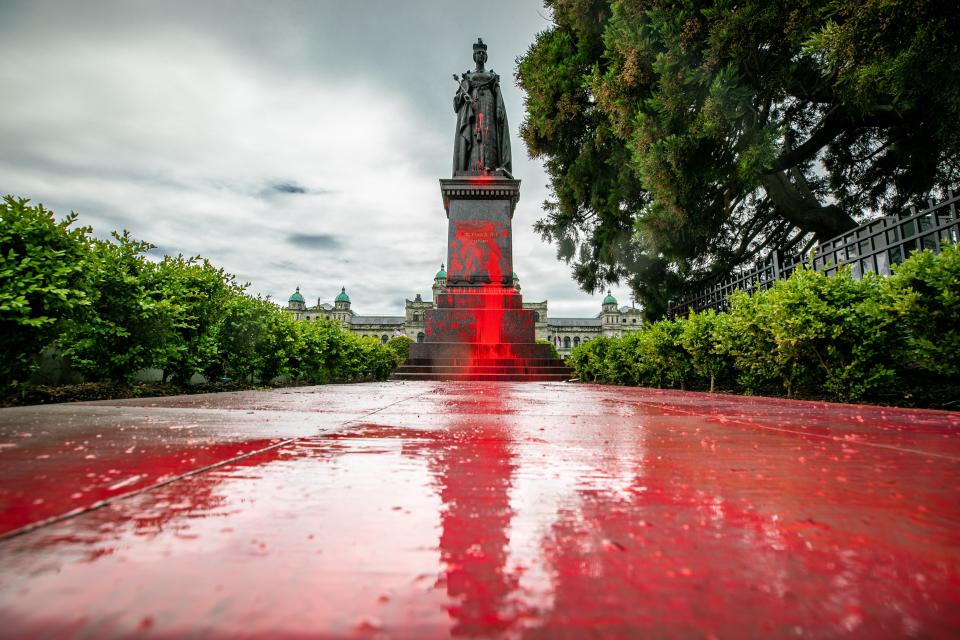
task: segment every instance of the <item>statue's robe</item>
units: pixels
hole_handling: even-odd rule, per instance
[[[464,174],[481,174],[501,168],[512,174],[512,161],[506,113],[499,86],[499,76],[492,71],[466,72],[462,81],[469,86],[469,93],[465,93],[462,86],[454,97],[454,110],[458,114],[453,159],[453,175]],[[477,132],[477,126],[482,120],[486,135],[481,138]]]

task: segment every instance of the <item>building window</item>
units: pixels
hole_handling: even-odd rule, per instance
[[[635,317],[633,320],[632,318],[632,323],[634,323],[634,325],[637,321]]]
[[[573,340],[573,346],[576,347],[580,346],[580,338],[579,336],[575,336]]]
[[[417,334],[417,342],[422,344],[425,340],[425,335],[422,331]]]
[[[563,345],[564,349],[570,349],[571,347],[571,340],[569,336],[567,336],[563,338]]]
[[[533,315],[535,323],[539,323],[540,321],[540,316],[539,312],[536,311],[535,310]]]
[[[623,318],[622,321],[622,323],[626,323],[626,318]]]
[[[413,322],[417,323],[421,322],[423,316],[419,313],[414,313],[413,316]]]
[[[380,339],[382,344],[386,344],[387,343],[389,339],[387,335],[382,335]]]

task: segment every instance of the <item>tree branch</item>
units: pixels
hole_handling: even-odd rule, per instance
[[[841,234],[858,225],[845,211],[835,205],[823,206],[813,198],[805,197],[799,189],[791,183],[785,172],[779,171],[762,177],[761,182],[767,194],[776,206],[779,213],[787,220],[804,231],[814,233],[818,240],[825,240]]]
[[[795,166],[811,158],[821,149],[837,137],[849,124],[848,118],[839,110],[834,108],[826,115],[811,135],[803,143],[796,147],[789,148],[775,160],[772,167],[773,171],[782,171]]]
[[[836,107],[830,110],[824,117],[810,136],[803,143],[796,147],[787,149],[773,162],[772,171],[781,171],[792,168],[815,156],[817,152],[831,142],[845,130],[853,130],[869,127],[886,127],[901,123],[905,120],[906,116],[885,105],[877,105],[869,112],[859,116],[852,116]]]

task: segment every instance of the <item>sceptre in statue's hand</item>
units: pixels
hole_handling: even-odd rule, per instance
[[[470,89],[468,80],[466,78],[466,73],[459,76],[456,74],[452,74],[452,78],[459,84],[459,93],[462,93],[466,97],[470,95]]]

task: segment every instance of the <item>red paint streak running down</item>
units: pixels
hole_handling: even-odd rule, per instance
[[[450,272],[469,279],[479,276],[489,278],[489,283],[500,288],[504,274],[503,262],[504,257],[499,244],[509,235],[507,230],[499,223],[481,220],[468,220],[455,223],[454,237],[449,257]]]
[[[560,362],[551,358],[549,347],[535,343],[534,311],[524,309],[520,293],[512,287],[511,240],[509,224],[498,219],[452,220],[448,259],[448,287],[437,297],[435,309],[427,313],[426,344],[412,346],[411,359],[415,364],[404,365],[397,377],[443,376],[447,379],[519,379],[566,379],[570,371]]]
[[[493,182],[496,178],[491,174],[482,174],[484,175],[470,176],[467,179],[468,183],[472,185],[478,185],[489,184]]]
[[[399,380],[557,381],[569,379],[570,369],[552,354],[549,345],[537,345],[533,310],[524,309],[521,295],[513,286],[511,219],[518,194],[519,181],[488,175],[479,175],[468,178],[470,184],[500,182],[499,189],[467,188],[457,179],[443,187],[449,221],[447,287],[435,299],[435,308],[426,312],[425,341],[411,346],[408,359],[392,376]]]

